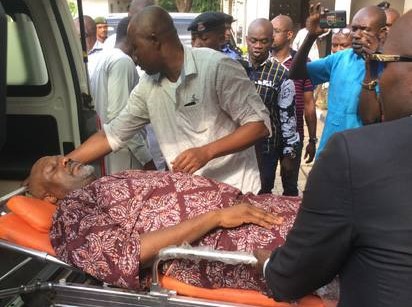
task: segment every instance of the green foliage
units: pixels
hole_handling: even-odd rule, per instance
[[[220,11],[221,10],[220,5],[221,0],[194,0],[193,2],[192,11],[195,12],[218,11]]]
[[[195,12],[215,11],[219,11],[221,10],[220,5],[221,0],[193,0],[192,10],[190,11]],[[170,12],[176,12],[177,8],[174,0],[157,0],[157,4],[166,10]]]
[[[175,1],[171,0],[158,0],[157,2],[157,6],[158,5],[165,9],[166,11],[171,12],[176,12],[177,10],[175,3]]]
[[[78,10],[76,2],[68,0],[67,1],[72,17],[75,17],[77,14]]]

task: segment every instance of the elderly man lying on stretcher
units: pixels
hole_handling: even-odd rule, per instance
[[[237,188],[202,177],[183,173],[127,171],[95,180],[92,166],[81,164],[61,156],[42,157],[33,166],[28,183],[32,196],[58,204],[50,235],[52,245],[60,259],[108,283],[122,287],[141,289],[147,287],[150,274],[145,268],[161,248],[186,242],[201,246],[207,246],[220,250],[253,251],[257,249],[273,249],[283,243],[286,235],[293,223],[300,199],[265,195],[242,194]],[[197,263],[187,260],[174,260],[163,264],[162,273],[192,285],[209,288],[240,288],[267,291],[261,272],[248,265],[226,265],[219,262]]]

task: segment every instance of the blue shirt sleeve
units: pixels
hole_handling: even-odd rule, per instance
[[[307,68],[308,74],[313,84],[314,85],[323,84],[321,83],[329,82],[333,64],[336,56],[336,54],[333,54],[326,57],[313,61],[307,63]]]

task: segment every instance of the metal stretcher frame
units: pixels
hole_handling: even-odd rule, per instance
[[[7,289],[0,290],[0,298],[39,291],[48,291],[54,294],[52,302],[53,306],[148,306],[165,306],[169,307],[180,306],[198,307],[215,306],[230,307],[251,306],[249,305],[237,304],[186,297],[177,295],[175,291],[165,289],[160,286],[158,275],[158,266],[161,261],[179,258],[190,258],[188,259],[200,258],[210,260],[218,260],[233,264],[238,263],[256,263],[256,257],[242,253],[212,251],[178,247],[172,247],[161,250],[154,263],[152,271],[153,275],[153,280],[151,288],[149,292],[139,292],[105,286],[100,287],[74,283],[66,283],[64,279],[56,283],[50,282],[45,282]],[[41,261],[54,264],[74,270],[74,268],[58,259],[44,252],[38,251],[33,249],[22,247],[16,244],[0,239],[0,247],[25,254]]]

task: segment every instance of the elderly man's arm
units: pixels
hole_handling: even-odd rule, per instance
[[[141,248],[140,257],[141,264],[145,264],[151,261],[158,253],[160,249],[172,245],[179,245],[185,242],[190,243],[200,238],[213,229],[218,227],[231,228],[239,226],[245,223],[251,223],[259,225],[270,230],[274,225],[282,223],[282,218],[277,217],[263,210],[246,203],[242,203],[238,205],[206,213],[185,221],[177,225],[159,230],[143,234],[140,237]]]
[[[341,134],[336,134],[330,141],[312,170],[306,188],[302,204],[293,227],[288,236],[284,245],[273,252],[265,270],[265,277],[268,285],[277,300],[288,301],[301,298],[328,283],[334,278],[344,264],[350,252],[351,242],[355,234],[353,223],[353,215],[352,200],[350,166],[346,141]],[[261,265],[264,259],[260,259]]]
[[[189,173],[193,173],[205,165],[209,161],[215,158],[219,157],[243,150],[251,146],[258,140],[270,134],[268,130],[263,122],[250,122],[238,128],[232,133],[215,141],[200,147],[197,147],[186,150],[179,155],[172,163],[174,171],[181,171]]]

